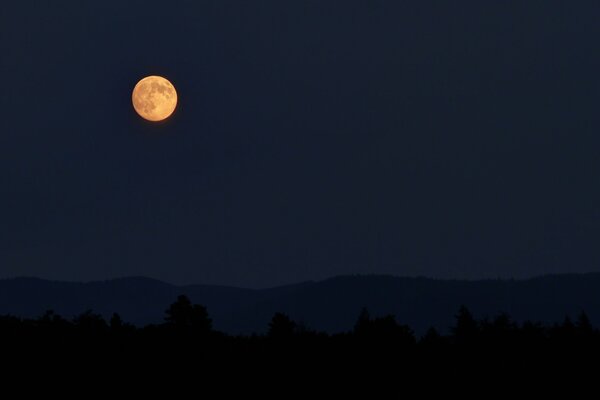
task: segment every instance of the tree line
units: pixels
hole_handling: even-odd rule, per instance
[[[166,309],[164,323],[138,327],[128,323],[116,313],[108,320],[89,310],[69,320],[51,311],[35,319],[20,318],[15,316],[0,316],[0,340],[8,340],[33,343],[51,338],[59,343],[106,339],[115,342],[154,340],[158,344],[161,338],[177,338],[178,343],[227,344],[243,343],[247,346],[260,346],[310,343],[352,345],[357,347],[418,348],[440,349],[463,346],[472,347],[482,346],[507,347],[556,345],[562,346],[600,343],[600,333],[592,324],[585,312],[581,312],[574,320],[568,316],[561,322],[549,326],[533,322],[516,323],[506,312],[492,318],[476,319],[466,307],[462,306],[455,316],[455,322],[448,332],[443,333],[432,327],[423,336],[417,336],[409,326],[398,322],[393,315],[372,317],[366,308],[361,311],[353,328],[346,333],[330,334],[313,330],[293,320],[284,313],[274,313],[265,334],[244,336],[231,336],[214,330],[208,311],[204,306],[192,303],[188,297],[182,295]]]

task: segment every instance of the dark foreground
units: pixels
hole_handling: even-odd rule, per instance
[[[283,314],[274,314],[266,335],[231,336],[214,331],[206,307],[193,304],[183,295],[165,311],[165,323],[138,328],[125,322],[116,314],[108,321],[90,311],[69,320],[50,311],[36,319],[23,319],[11,316],[0,317],[0,340],[5,358],[11,356],[24,359],[42,358],[46,361],[67,358],[81,363],[110,364],[118,368],[137,363],[168,365],[186,364],[200,366],[211,365],[213,369],[251,369],[260,364],[272,366],[309,365],[312,370],[332,368],[351,371],[385,368],[389,371],[408,369],[426,374],[459,371],[461,366],[477,369],[487,366],[512,371],[554,366],[571,369],[581,367],[586,360],[595,361],[600,353],[600,335],[583,312],[572,320],[567,316],[564,321],[551,326],[530,322],[519,324],[512,322],[510,316],[502,314],[488,320],[475,320],[466,308],[459,309],[449,334],[442,334],[431,328],[423,337],[416,337],[410,327],[400,323],[392,316],[372,317],[364,309],[348,332],[331,335],[314,331],[295,322]]]

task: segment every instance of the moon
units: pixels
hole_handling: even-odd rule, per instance
[[[139,81],[133,89],[132,98],[133,107],[138,114],[146,120],[155,122],[164,120],[170,116],[174,111],[176,107],[178,98],[176,90],[170,81],[163,77],[159,76],[147,76]]]

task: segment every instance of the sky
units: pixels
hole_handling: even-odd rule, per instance
[[[259,288],[349,274],[386,274],[459,279],[522,278],[551,273],[600,271],[600,44],[600,1],[517,1],[265,0],[159,1],[153,0],[37,1],[11,1],[0,7],[0,277],[30,276],[71,281],[146,276],[180,284],[205,283]],[[131,104],[131,92],[138,80],[147,75],[165,75],[177,88],[180,104],[171,118],[155,125],[138,117]]]

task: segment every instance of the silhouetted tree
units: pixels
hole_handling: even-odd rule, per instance
[[[355,325],[354,332],[355,336],[360,339],[366,339],[370,341],[378,340],[385,343],[394,342],[399,345],[409,343],[414,344],[416,340],[412,331],[408,326],[398,324],[394,315],[387,315],[383,317],[371,318],[366,308],[363,308]]]
[[[555,324],[549,331],[550,339],[559,343],[564,344],[572,342],[575,338],[577,332],[575,324],[572,322],[571,318],[567,315],[563,320],[562,324]]]
[[[394,316],[392,315],[385,315],[387,316],[371,319],[369,326],[369,334],[373,336],[377,336],[383,339],[387,339],[391,338],[395,335],[398,325]]]
[[[49,329],[53,329],[57,330],[59,329],[63,329],[70,325],[69,321],[57,314],[52,310],[47,310],[43,315],[39,317],[37,321],[37,325],[43,328]]]
[[[114,312],[110,320],[110,326],[111,330],[119,330],[123,328],[123,322],[119,314]]]
[[[483,340],[495,343],[495,347],[500,345],[504,347],[509,345],[513,345],[517,337],[518,326],[513,322],[507,313],[501,313],[494,318],[493,321],[483,320],[479,325],[482,340]]]
[[[72,320],[76,328],[80,330],[92,333],[99,333],[103,332],[107,330],[108,326],[106,322],[101,315],[94,313],[90,310],[89,310],[77,316]]]
[[[293,336],[296,332],[297,324],[293,321],[286,315],[282,313],[275,313],[269,325],[268,336],[272,338],[278,339],[289,338]]]
[[[166,311],[166,315],[165,320],[168,326],[172,326],[179,329],[192,329],[196,331],[208,333],[212,330],[212,321],[208,315],[207,309],[203,305],[192,304],[188,297],[184,295],[180,295],[175,303],[172,304]]]
[[[454,338],[457,343],[464,344],[472,344],[476,339],[478,335],[479,331],[478,323],[474,318],[470,311],[463,304],[460,308],[456,316],[456,326],[452,329]]]

